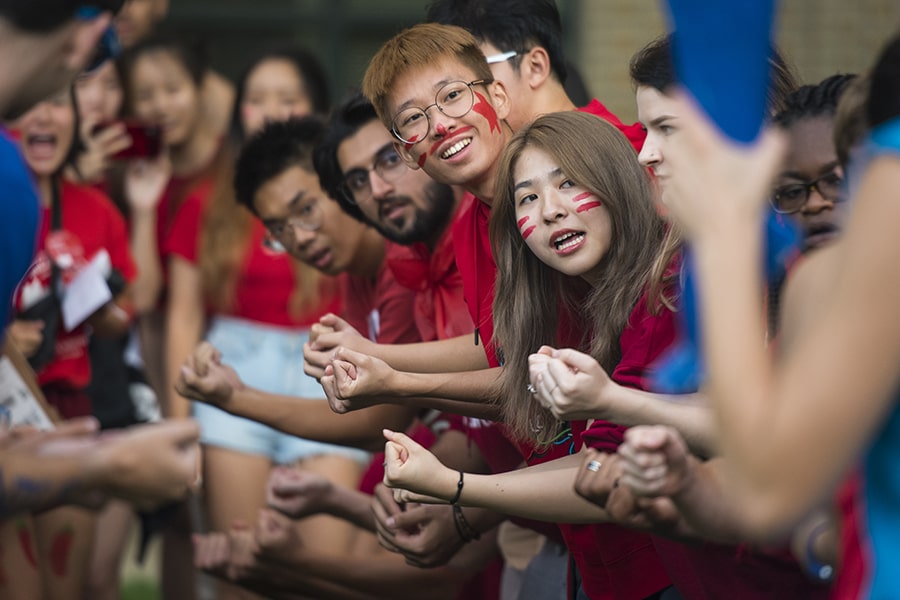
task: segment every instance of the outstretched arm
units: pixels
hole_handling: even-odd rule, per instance
[[[483,369],[478,371],[462,373],[413,373],[397,371],[378,358],[341,348],[334,352],[334,358],[320,380],[334,410],[338,412],[345,412],[380,402],[388,402],[423,408],[430,408],[478,418],[499,419],[499,408],[493,400],[499,369]]]
[[[608,521],[606,511],[575,493],[573,483],[582,458],[576,454],[539,465],[505,473],[490,475],[464,474],[462,490],[457,501],[463,505],[485,508],[511,515],[552,522],[589,523]],[[425,500],[448,502],[455,498],[459,489],[460,473],[444,466],[428,451],[403,434],[385,430],[388,441],[385,447],[386,461],[385,485],[415,493],[408,500],[418,501]],[[400,492],[401,500],[407,494]]]
[[[202,342],[186,360],[176,384],[176,390],[184,397],[216,406],[232,414],[256,421],[292,435],[322,442],[358,447],[370,450],[380,450],[382,441],[381,430],[386,427],[406,428],[415,416],[416,408],[387,405],[372,406],[364,410],[350,414],[335,414],[326,399],[307,399],[269,393],[245,386],[233,369],[221,362],[221,353],[208,342]]]
[[[545,346],[529,357],[530,380],[537,391],[538,399],[561,420],[586,419],[602,419],[625,426],[660,424],[675,427],[684,437],[693,451],[706,457],[715,454],[715,432],[712,411],[702,394],[676,395],[657,394],[625,386],[613,381],[593,357],[572,349],[556,349]]]
[[[680,103],[689,124],[681,130],[682,156],[667,157],[673,174],[665,202],[691,240],[695,253],[701,302],[704,307],[703,341],[708,364],[710,393],[717,417],[723,454],[728,461],[729,492],[752,531],[760,535],[782,533],[826,496],[885,420],[895,400],[900,349],[900,322],[895,315],[900,299],[900,281],[896,267],[900,258],[900,241],[893,226],[900,218],[900,204],[891,200],[900,183],[900,158],[887,156],[876,159],[865,174],[854,207],[854,213],[842,240],[831,292],[819,298],[821,319],[799,333],[775,369],[765,349],[765,332],[760,319],[762,245],[759,233],[768,185],[783,146],[770,136],[752,149],[738,148],[722,138],[685,98]]]
[[[318,378],[332,359],[337,348],[346,348],[379,358],[397,370],[421,373],[433,373],[456,372],[483,369],[489,367],[481,340],[476,346],[472,334],[437,341],[408,344],[376,344],[363,336],[344,321],[333,315],[327,315],[322,319],[326,327],[313,329],[310,342],[304,346],[304,365],[306,373]]]

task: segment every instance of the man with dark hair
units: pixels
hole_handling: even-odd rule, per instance
[[[393,344],[471,332],[473,326],[463,301],[450,238],[444,234],[456,203],[451,187],[436,184],[423,173],[410,171],[398,156],[394,161],[386,153],[396,153],[389,134],[366,102],[351,101],[340,108],[327,133],[314,117],[270,124],[246,144],[237,163],[235,179],[236,198],[264,223],[272,237],[293,256],[328,274],[343,273],[344,326],[368,333],[374,342]],[[342,416],[332,412],[326,400],[300,399],[263,392],[243,385],[232,370],[221,363],[220,352],[204,342],[188,360],[176,388],[184,396],[307,439],[378,449],[383,427],[407,428],[420,411],[414,407],[384,404]],[[393,265],[382,236],[367,223],[376,225],[393,240],[415,241],[423,255],[404,258],[424,265],[426,276],[439,276],[436,285],[452,289],[425,289],[399,283],[394,272],[404,272],[404,265]],[[351,587],[384,585],[393,597],[422,574],[404,565],[392,579],[387,572],[342,571],[330,584]],[[415,564],[443,565],[464,545],[452,522],[448,524],[453,537],[433,554],[444,562],[431,563],[423,553]],[[360,508],[359,494],[344,494],[346,502],[335,515],[365,514],[357,523],[375,529],[368,502]],[[434,414],[420,416],[436,434],[454,426]],[[485,563],[472,563],[452,585],[458,585],[482,569]],[[500,518],[488,514],[482,530],[491,528]],[[465,448],[465,438],[459,433],[446,439],[457,443]],[[437,268],[428,253],[442,247]],[[313,148],[322,139],[314,157],[321,176],[313,172]],[[432,569],[425,578],[441,580],[442,574]],[[324,571],[303,576],[330,579]],[[468,551],[490,556],[482,546]],[[431,514],[437,508],[428,506],[417,512]],[[369,470],[383,468],[379,457]],[[426,308],[417,306],[422,298],[430,301]],[[351,555],[340,560],[344,565],[355,559]],[[357,175],[367,181],[350,183]]]
[[[413,292],[397,285],[385,262],[384,240],[378,232],[345,213],[322,188],[313,166],[313,151],[324,131],[323,122],[312,117],[270,124],[246,143],[237,162],[234,183],[238,202],[247,207],[267,227],[269,236],[295,258],[329,275],[341,275],[344,316],[351,326],[370,338],[389,343],[417,342],[421,339],[411,318]],[[257,421],[293,435],[318,441],[373,449],[379,447],[381,428],[390,424],[404,428],[415,415],[415,409],[396,406],[380,406],[370,411],[352,415],[335,415],[325,400],[307,399],[297,411],[298,399],[264,392],[244,386],[231,371],[219,363],[219,352],[206,342],[190,357],[177,387],[184,397],[211,404],[233,414]]]
[[[424,171],[409,169],[393,145],[394,138],[379,120],[372,104],[360,94],[355,94],[336,109],[313,158],[323,186],[345,211],[380,231],[389,241],[386,248],[386,260],[399,284],[416,292],[415,321],[423,340],[442,339],[470,333],[473,325],[463,298],[461,281],[456,265],[450,226],[460,202],[451,187],[433,180]]]
[[[568,70],[563,48],[561,19],[554,0],[434,0],[429,6],[426,17],[429,22],[458,26],[469,31],[476,39],[490,66],[494,79],[502,82],[513,101],[506,120],[514,131],[543,114],[576,109],[565,88]],[[644,138],[640,124],[625,125],[599,101],[594,99],[580,110],[602,117],[620,129],[639,152]]]

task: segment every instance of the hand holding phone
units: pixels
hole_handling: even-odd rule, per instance
[[[95,125],[92,130],[92,136],[102,135],[103,131],[113,126],[121,125],[131,142],[130,145],[115,152],[109,158],[113,160],[128,160],[136,158],[157,158],[162,151],[162,137],[160,127],[134,121],[123,121],[125,122],[102,123]]]

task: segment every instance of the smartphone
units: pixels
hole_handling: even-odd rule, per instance
[[[156,158],[162,151],[162,133],[160,127],[134,121],[124,121],[126,131],[132,141],[131,145],[112,156],[112,160],[127,160],[137,158]],[[114,124],[113,121],[96,125],[91,132],[95,133]]]

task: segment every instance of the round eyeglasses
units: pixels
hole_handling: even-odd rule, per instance
[[[271,236],[283,245],[288,241],[289,236],[293,236],[296,227],[305,231],[316,231],[322,226],[323,218],[322,210],[318,199],[313,198],[297,207],[287,218],[276,221],[270,221],[265,223],[266,228]]]
[[[372,167],[367,169],[361,168],[352,169],[344,175],[344,183],[350,195],[349,199],[358,205],[368,201],[372,196],[372,192],[370,174],[373,172],[385,182],[393,183],[409,171],[408,167],[399,154],[392,146],[387,147],[377,154]]]
[[[392,121],[392,133],[402,142],[406,144],[416,144],[427,136],[430,126],[430,119],[427,112],[433,107],[437,107],[440,112],[451,118],[460,118],[469,113],[474,104],[474,95],[473,86],[492,83],[494,79],[479,79],[467,83],[463,81],[453,81],[446,84],[439,89],[435,95],[434,103],[424,108],[410,107],[399,112]]]
[[[770,201],[775,211],[782,214],[791,214],[801,211],[808,201],[813,188],[826,200],[836,202],[840,200],[840,194],[843,178],[840,172],[836,170],[824,175],[812,181],[782,186],[775,189]]]

